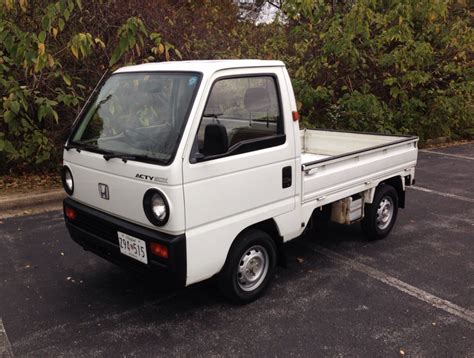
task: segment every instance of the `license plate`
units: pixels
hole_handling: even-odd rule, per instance
[[[120,251],[123,254],[139,261],[146,264],[148,263],[147,256],[146,245],[145,241],[126,234],[121,232],[117,232],[118,236]]]

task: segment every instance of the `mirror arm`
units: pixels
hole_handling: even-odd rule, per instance
[[[203,161],[206,157],[205,155],[199,152],[198,152],[194,154],[193,159],[196,161],[194,162],[199,162]]]

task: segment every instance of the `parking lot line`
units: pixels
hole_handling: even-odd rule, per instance
[[[2,319],[0,317],[0,358],[13,358],[14,356],[12,350],[11,345],[8,339],[3,323]]]
[[[438,152],[427,150],[419,150],[419,152],[431,154],[435,154],[444,156],[456,158],[461,159],[474,160],[474,158],[462,155],[452,154],[448,153]]]
[[[314,247],[306,244],[302,243],[304,247],[324,256],[338,263],[349,267],[357,271],[364,273],[377,280],[393,287],[426,303],[445,311],[450,314],[474,324],[474,311],[464,308],[444,299],[438,297],[432,294],[411,285],[385,273],[350,258],[318,245]]]
[[[411,187],[406,187],[408,188],[416,190],[434,194],[442,196],[456,199],[472,203],[474,203],[474,199],[466,197],[448,193],[441,192],[434,190],[418,186],[409,186]]]

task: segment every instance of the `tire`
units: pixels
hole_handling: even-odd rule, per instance
[[[274,276],[277,260],[277,250],[274,240],[265,232],[258,230],[248,230],[239,236],[232,246],[228,254],[226,262],[218,277],[219,287],[224,296],[239,304],[245,304],[253,301],[260,297],[265,291]]]
[[[365,215],[361,225],[363,230],[369,239],[370,240],[379,240],[385,238],[391,231],[396,221],[398,212],[398,195],[396,189],[389,185],[382,183],[377,187],[372,204],[367,204],[365,207]]]

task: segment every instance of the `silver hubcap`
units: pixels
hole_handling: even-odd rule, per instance
[[[379,206],[377,212],[377,225],[378,229],[383,230],[387,228],[390,224],[393,217],[394,207],[393,201],[391,197],[387,196],[386,196],[384,197],[383,197],[379,204]]]
[[[268,272],[269,258],[267,250],[263,246],[255,245],[246,250],[239,262],[237,269],[237,280],[240,288],[245,291],[251,291],[259,287],[264,280]]]

